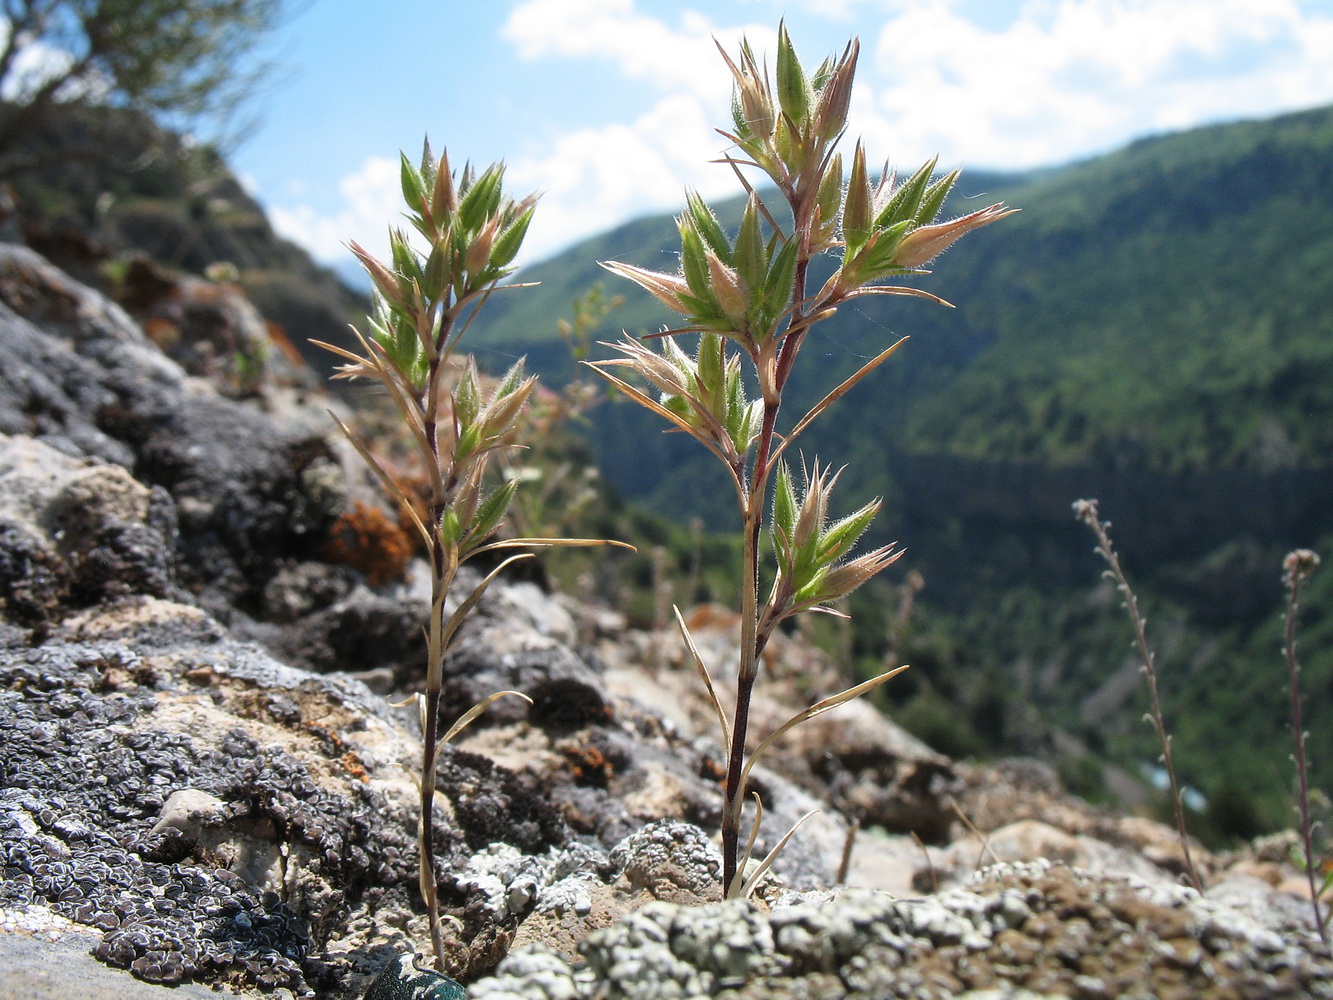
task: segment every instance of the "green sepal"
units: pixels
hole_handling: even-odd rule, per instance
[[[783,245],[773,258],[765,285],[765,315],[776,318],[787,308],[792,292],[796,269],[798,248],[796,241],[792,240]]]
[[[724,231],[712,210],[702,199],[696,190],[687,190],[687,212],[692,223],[701,238],[723,263],[733,267],[732,247]]]
[[[692,426],[696,426],[698,422],[698,416],[684,397],[676,394],[663,394],[659,401],[662,406],[683,419]]]
[[[424,269],[422,281],[422,292],[428,302],[437,302],[452,282],[452,266],[453,256],[448,240],[442,240],[433,244]]]
[[[706,301],[711,295],[711,286],[703,239],[689,216],[683,216],[679,221],[679,228],[681,239],[681,259],[682,273],[692,293],[698,298]]]
[[[916,213],[916,220],[918,225],[927,225],[933,222],[943,206],[944,202],[951,191],[960,175],[961,171],[955,169],[930,185],[926,190],[922,198],[920,206]]]
[[[875,228],[882,228],[902,220],[916,221],[925,191],[936,165],[938,157],[933,157],[915,172],[911,178],[894,193],[875,219]]]
[[[861,277],[863,281],[871,281],[894,274],[900,273],[904,270],[893,263],[899,245],[906,234],[913,226],[911,220],[905,219],[892,225],[879,234],[875,243],[869,250],[864,261],[865,272]]]
[[[750,430],[750,407],[745,397],[743,382],[740,376],[740,368],[738,364],[728,368],[725,390],[726,397],[724,426],[738,453],[743,453],[748,449]]]
[[[746,204],[737,236],[734,253],[734,266],[740,280],[742,290],[751,304],[762,291],[767,269],[767,262],[761,228],[757,196],[751,195]]]
[[[500,525],[507,513],[519,483],[519,479],[511,479],[501,485],[487,497],[479,506],[469,533],[470,540],[475,544],[479,544],[489,537]]]
[[[508,396],[518,389],[525,379],[525,365],[526,357],[519,359],[508,369],[494,392],[494,398],[498,399]]]
[[[835,153],[831,159],[821,180],[816,197],[816,204],[819,210],[821,225],[828,226],[836,219],[842,192],[842,162],[840,153]]]
[[[461,428],[468,429],[476,422],[482,403],[479,378],[474,359],[469,355],[464,364],[464,368],[453,393],[453,409],[455,418]]]
[[[502,184],[505,167],[503,163],[497,163],[490,166],[468,186],[460,201],[458,212],[461,228],[469,238],[483,227],[487,220],[498,211],[502,192]]]
[[[447,508],[441,516],[439,527],[439,535],[447,548],[457,544],[461,537],[462,531],[456,512],[451,508]]]
[[[490,256],[490,267],[499,269],[507,267],[515,258],[521,247],[535,210],[535,205],[529,207],[503,229],[493,244]]]
[[[454,451],[455,462],[461,462],[473,453],[480,445],[482,441],[482,429],[478,424],[461,425]]]
[[[400,184],[404,200],[412,212],[420,212],[425,198],[425,189],[422,183],[421,176],[414,164],[400,150]]]
[[[781,543],[780,549],[790,545],[793,537],[799,506],[795,494],[789,468],[786,462],[779,462],[775,481],[773,523]]]
[[[720,334],[712,332],[701,334],[695,369],[700,397],[711,413],[718,414],[725,403],[728,366],[725,357],[725,342]]]
[[[848,255],[853,253],[865,244],[872,230],[873,214],[873,195],[863,147],[858,143],[855,152],[842,213],[842,227]]]
[[[784,23],[780,23],[776,67],[776,87],[780,106],[798,132],[803,131],[813,97],[811,87],[797,56]]]
[[[825,564],[834,562],[848,552],[874,519],[880,507],[879,501],[873,501],[861,509],[840,520],[821,533],[816,555],[819,562]]]

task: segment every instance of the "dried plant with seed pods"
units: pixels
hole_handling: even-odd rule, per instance
[[[1330,876],[1321,887],[1316,885],[1317,860],[1315,854],[1306,751],[1307,734],[1303,728],[1300,685],[1300,667],[1296,652],[1296,625],[1301,590],[1320,563],[1320,557],[1310,549],[1298,549],[1289,553],[1283,560],[1283,583],[1287,596],[1283,648],[1288,677],[1295,745],[1293,760],[1296,766],[1298,783],[1298,808],[1300,816],[1303,865],[1307,879],[1317,932],[1326,947],[1329,943],[1328,928],[1330,913],[1321,909],[1320,898],[1329,888]]]
[[[748,878],[745,870],[755,838],[740,852],[741,817],[749,769],[773,740],[801,722],[867,692],[904,668],[890,670],[799,713],[746,755],[749,706],[764,648],[778,625],[803,611],[837,612],[828,607],[895,561],[901,553],[890,545],[853,557],[850,550],[880,509],[878,500],[831,522],[832,494],[838,478],[816,460],[797,477],[783,456],[818,415],[883,363],[903,341],[888,346],[781,433],[777,427],[783,394],[809,330],[851,299],[876,293],[942,300],[922,290],[890,281],[924,273],[924,265],[965,234],[1012,212],[999,203],[953,220],[936,221],[959,172],[936,177],[934,159],[900,183],[888,168],[873,182],[862,145],[856,144],[846,182],[838,146],[845,130],[859,48],[853,40],[839,58],[827,58],[811,75],[802,67],[784,25],[779,27],[774,84],[746,41],[735,58],[721,51],[734,80],[731,131],[719,130],[735,149],[723,158],[749,194],[737,234],[729,235],[697,193],[689,192],[678,225],[681,240],[680,269],[670,274],[612,261],[602,266],[636,283],[685,319],[680,327],[656,336],[657,346],[628,338],[612,346],[621,356],[591,364],[623,393],[700,442],[727,468],[738,499],[743,533],[742,633],[733,719],[715,702],[729,760],[722,823],[725,892],[730,897],[746,894],[774,857],[772,853]],[[758,170],[775,185],[788,210],[775,215],[747,178],[746,169]],[[841,261],[818,290],[807,288],[811,259],[826,252]],[[777,566],[771,592],[761,601],[761,560],[766,534]],[[713,686],[681,620],[681,629],[710,694]],[[699,334],[692,355],[678,341],[684,334]],[[758,399],[747,398],[746,384],[758,386]],[[627,368],[636,381],[612,372]]]
[[[1153,725],[1161,750],[1161,762],[1168,778],[1170,799],[1186,869],[1191,884],[1196,891],[1203,893],[1203,883],[1191,853],[1183,812],[1183,801],[1172,756],[1172,740],[1167,731],[1159,697],[1155,655],[1147,639],[1147,621],[1140,612],[1137,598],[1126,577],[1109,535],[1110,522],[1100,520],[1097,499],[1081,499],[1073,503],[1074,515],[1092,530],[1097,540],[1096,550],[1109,567],[1103,574],[1114,582],[1121,594],[1134,634],[1134,644],[1141,660],[1141,669],[1147,683],[1150,700],[1150,712],[1146,718]]]
[[[513,443],[537,379],[525,375],[521,359],[487,392],[474,360],[455,356],[459,341],[472,318],[496,289],[511,273],[535,208],[534,196],[516,202],[503,191],[504,165],[498,163],[478,172],[469,165],[456,177],[444,153],[436,160],[427,141],[419,166],[401,156],[401,187],[415,238],[399,228],[389,231],[390,261],[382,262],[355,243],[349,244],[372,280],[374,304],[367,335],[355,330],[359,351],[319,344],[346,360],[335,378],[371,378],[384,388],[413,440],[427,478],[424,516],[362,438],[339,420],[338,424],[421,537],[427,551],[432,583],[424,690],[403,703],[417,706],[424,740],[420,776],[419,868],[421,893],[428,912],[436,969],[445,972],[445,943],[439,912],[433,856],[433,806],[438,758],[443,746],[498,698],[519,692],[496,692],[468,711],[441,737],[440,702],[445,656],[459,627],[492,582],[512,561],[530,557],[534,549],[551,546],[617,544],[596,539],[497,538],[519,484],[517,478],[493,484],[487,474],[492,457]],[[445,601],[463,563],[482,555],[501,558],[446,617]]]

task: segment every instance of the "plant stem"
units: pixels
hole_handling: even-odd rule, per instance
[[[1321,941],[1326,947],[1329,942],[1327,926],[1321,910],[1315,879],[1315,860],[1309,802],[1309,790],[1305,750],[1306,734],[1303,729],[1301,701],[1299,687],[1300,668],[1296,655],[1296,624],[1299,594],[1309,570],[1302,573],[1295,570],[1296,558],[1303,553],[1294,553],[1286,558],[1289,569],[1287,576],[1288,605],[1285,618],[1284,641],[1284,655],[1288,674],[1295,742],[1295,757],[1299,786],[1298,804],[1300,813],[1302,842],[1305,859],[1305,867],[1316,926]]]
[[[799,344],[800,333],[792,330],[804,320],[797,311],[793,313],[779,356],[775,386],[776,398],[765,397],[761,429],[744,509],[740,659],[738,667],[736,708],[733,722],[721,828],[723,863],[723,893],[726,898],[738,873],[740,823],[745,791],[742,781],[750,704],[759,663],[770,632],[759,632],[760,547],[772,449],[781,402],[781,388],[790,372]],[[797,262],[792,293],[793,305],[804,300],[809,261],[803,256]]]
[[[443,668],[444,605],[455,571],[439,527],[447,505],[444,468],[442,463],[438,436],[443,372],[447,360],[442,351],[452,324],[441,322],[441,330],[431,359],[424,404],[424,424],[429,452],[423,457],[432,473],[432,495],[427,522],[431,528],[432,603],[428,632],[428,657],[422,717],[423,745],[420,790],[419,847],[421,891],[426,905],[436,970],[445,974],[443,928],[440,920],[433,844],[433,800],[436,789],[436,765],[439,737],[439,717]]]
[[[1162,750],[1162,761],[1167,774],[1175,821],[1189,879],[1194,889],[1202,894],[1203,885],[1191,854],[1184,820],[1182,800],[1171,753],[1171,738],[1166,731],[1158,691],[1154,655],[1146,638],[1146,623],[1139,610],[1136,597],[1122,569],[1108,533],[1109,522],[1101,522],[1097,512],[1096,501],[1080,501],[1074,505],[1080,517],[1094,532],[1098,542],[1098,551],[1109,566],[1110,572],[1124,598],[1124,605],[1130,617],[1150,695],[1151,719]]]

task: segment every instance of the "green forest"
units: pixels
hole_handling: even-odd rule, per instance
[[[886,502],[868,544],[896,540],[908,548],[897,575],[918,571],[926,582],[897,647],[914,668],[883,695],[896,718],[950,753],[1047,755],[1087,795],[1106,793],[1103,761],[1137,772],[1157,758],[1124,613],[1069,505],[1081,497],[1098,497],[1131,576],[1148,605],[1178,766],[1208,804],[1195,819],[1206,836],[1248,834],[1289,821],[1292,735],[1280,651],[1280,559],[1294,546],[1333,551],[1333,108],[1144,139],[1101,158],[1020,174],[963,173],[946,215],[1001,200],[1023,211],[950,250],[919,285],[953,303],[953,310],[894,296],[860,299],[816,331],[804,349],[820,357],[788,391],[791,419],[900,335],[911,340],[804,437],[803,453],[841,467],[848,506],[880,495]],[[552,385],[582,378],[576,356],[606,357],[598,341],[661,330],[671,319],[655,301],[598,268],[600,259],[670,270],[678,242],[672,216],[639,220],[573,247],[520,275],[541,287],[497,298],[475,333],[482,360],[495,368],[519,354]],[[602,475],[626,497],[681,523],[697,517],[721,536],[730,531],[727,488],[702,449],[612,400],[584,428]],[[1333,585],[1326,567],[1305,596],[1301,636],[1311,757],[1318,786],[1333,788]],[[885,656],[900,591],[891,580],[854,596],[850,647],[863,673]],[[625,300],[575,344],[567,343],[550,320],[595,284]],[[737,225],[740,198],[718,207],[724,225]]]

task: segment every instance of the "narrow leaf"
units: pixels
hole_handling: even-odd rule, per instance
[[[723,739],[724,756],[729,758],[731,753],[731,729],[724,710],[718,698],[708,670],[695,644],[678,606],[673,605],[673,611],[677,621],[679,630],[690,654],[696,671],[701,679],[717,716]]]
[[[753,893],[762,877],[772,865],[791,838],[806,821],[819,812],[819,810],[811,810],[802,816],[781,839],[768,854],[741,887],[738,898],[747,898]]]
[[[516,696],[531,705],[533,700],[524,693],[512,690],[503,690],[489,695],[474,705],[457,720],[440,740],[436,750],[436,760],[444,747],[495,702],[506,696]]]
[[[774,451],[773,456],[775,460],[797,436],[826,409],[849,391],[856,384],[880,365],[909,338],[903,337],[865,364],[855,373],[830,392],[803,416]]]
[[[790,718],[766,738],[762,742],[750,756],[742,770],[741,786],[744,787],[750,771],[754,764],[771,745],[793,728],[849,701],[861,696],[907,669],[909,665],[902,665],[820,701]]]

